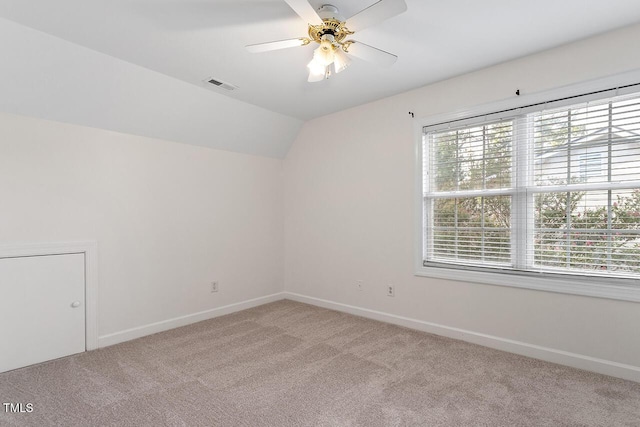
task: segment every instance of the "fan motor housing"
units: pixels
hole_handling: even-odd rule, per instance
[[[325,21],[320,25],[309,25],[308,33],[310,38],[317,43],[321,43],[323,36],[328,34],[333,36],[336,43],[341,44],[350,35],[354,33],[347,28],[343,18],[339,13],[339,9],[332,5],[324,4],[318,11],[318,15]]]
[[[318,16],[324,20],[331,19],[341,21],[345,21],[344,17],[340,14],[338,8],[330,4],[326,4],[321,6],[318,10]]]

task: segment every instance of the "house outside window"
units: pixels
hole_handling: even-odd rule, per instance
[[[594,177],[601,176],[604,171],[602,163],[602,153],[591,153],[589,154],[584,154],[579,156],[579,160],[580,176],[583,181],[587,181],[590,177]]]

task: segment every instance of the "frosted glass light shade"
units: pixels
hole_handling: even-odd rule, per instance
[[[314,54],[314,58],[307,66],[309,69],[309,73],[308,82],[316,82],[320,81],[324,79],[326,74],[326,66],[316,60],[315,56]]]
[[[334,62],[335,50],[331,42],[327,40],[323,40],[318,48],[314,52],[314,59],[323,65],[327,66]]]
[[[335,50],[334,57],[334,68],[336,73],[339,73],[347,68],[351,64],[351,59],[339,48]]]

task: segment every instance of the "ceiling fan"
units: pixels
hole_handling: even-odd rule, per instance
[[[324,4],[316,11],[307,0],[284,0],[295,12],[309,24],[308,37],[304,37],[256,44],[246,46],[247,51],[255,53],[308,45],[313,42],[318,43],[319,47],[314,52],[313,58],[307,66],[309,70],[308,82],[317,82],[330,77],[332,65],[335,73],[339,73],[348,67],[351,61],[348,54],[382,66],[390,66],[397,60],[397,56],[390,53],[349,38],[355,32],[376,24],[406,11],[407,7],[404,0],[380,0],[349,18],[344,20],[337,7],[329,4]]]

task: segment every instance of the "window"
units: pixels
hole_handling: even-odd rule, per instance
[[[422,267],[435,268],[521,274],[529,277],[574,278],[597,277],[636,287],[640,280],[640,93],[596,99],[598,95],[537,105],[424,127],[422,145]]]

